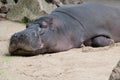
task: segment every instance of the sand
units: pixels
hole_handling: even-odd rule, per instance
[[[23,24],[13,22],[4,20],[2,21],[0,21],[0,80],[108,80],[111,72],[112,70],[116,65],[120,58],[120,43],[110,46],[98,48],[86,47],[84,48],[72,49],[68,51],[51,54],[40,55],[28,57],[16,56],[9,56],[8,53],[9,55],[8,49],[10,36],[14,33],[22,30],[25,29],[25,25]]]

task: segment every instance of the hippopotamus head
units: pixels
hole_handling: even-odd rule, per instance
[[[49,27],[47,26],[50,26],[51,22],[50,24],[51,18],[45,17],[47,18],[43,17],[45,18],[41,18],[32,23],[26,25],[26,29],[17,33],[13,34],[10,40],[9,48],[9,52],[13,55],[34,55],[39,54],[37,53],[39,49],[40,50],[42,51],[39,53],[44,53],[43,52],[41,49],[45,46],[44,45],[42,42],[41,36],[42,37],[44,36],[42,35],[49,31]]]

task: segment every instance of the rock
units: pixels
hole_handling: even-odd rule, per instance
[[[25,19],[23,18],[27,19],[25,18],[32,20],[34,20],[49,13],[54,9],[57,7],[52,5],[53,4],[49,4],[44,0],[18,0],[17,4],[13,5],[13,7],[11,7],[9,12],[7,14],[7,18],[11,20],[17,21],[21,21]]]
[[[6,18],[6,14],[8,11],[9,10],[8,5],[1,2],[0,3],[0,21],[2,18]]]
[[[0,8],[3,4],[2,1],[1,3],[0,1]]]
[[[119,61],[116,67],[113,69],[111,74],[109,80],[120,80],[120,61]]]
[[[49,3],[55,4],[57,7],[63,6],[61,5],[65,4],[79,4],[83,3],[83,0],[44,0],[47,1]]]
[[[59,0],[64,4],[79,4],[83,3],[83,0]]]
[[[5,4],[8,2],[6,0],[0,0],[0,3],[1,1],[4,5]]]
[[[64,4],[78,4],[83,3],[83,0],[45,0],[49,3],[53,3],[56,2]]]
[[[11,5],[15,5],[17,3],[15,1],[17,0],[6,0],[6,3]]]
[[[0,13],[0,18],[6,18],[6,14],[2,13]]]
[[[5,13],[6,14],[9,10],[9,9],[8,5],[2,5],[0,8],[0,13]]]
[[[46,2],[51,3],[57,6],[58,7],[62,6],[64,4],[59,0],[45,0]]]

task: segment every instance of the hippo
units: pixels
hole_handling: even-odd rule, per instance
[[[11,55],[24,55],[31,56],[41,54],[49,53],[53,53],[70,50],[70,49],[75,48],[80,48],[83,46],[81,45],[96,47],[102,47],[111,45],[112,43],[116,43],[120,41],[120,9],[113,7],[108,6],[103,4],[95,3],[82,3],[84,4],[66,5],[62,6],[57,8],[54,10],[49,14],[34,21],[34,22],[26,24],[26,29],[22,31],[16,33],[11,36],[9,47],[9,51]]]

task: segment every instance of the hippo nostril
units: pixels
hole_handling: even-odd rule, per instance
[[[17,37],[16,33],[15,35],[14,33],[14,37]]]
[[[19,37],[18,36],[16,33],[12,36],[15,38]]]
[[[11,38],[10,44],[14,44],[12,43],[16,44],[18,41],[18,35],[16,34],[14,34]]]
[[[18,38],[19,40],[24,41],[26,39],[26,35],[24,34],[20,34]]]
[[[23,34],[21,34],[20,37],[25,37],[25,35]]]
[[[26,39],[26,35],[24,34],[18,34],[16,33],[12,36],[11,41],[13,42],[17,42],[24,41]]]

